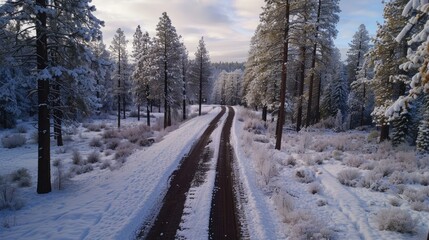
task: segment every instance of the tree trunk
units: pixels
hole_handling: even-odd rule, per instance
[[[167,61],[165,58],[164,63],[164,129],[171,125],[167,124],[169,123],[168,114],[169,107],[168,100],[168,68]],[[164,43],[164,56],[166,59],[167,55],[167,51],[166,47],[167,43]]]
[[[182,102],[183,109],[182,114],[183,112],[183,117],[182,115],[183,120],[186,120],[187,116],[186,109],[186,93],[187,95],[186,88],[186,68],[184,63],[182,63],[183,80],[183,104]]]
[[[389,137],[389,128],[390,126],[386,124],[384,125],[382,125],[380,131],[380,142],[382,142],[386,140],[387,140],[391,139]]]
[[[139,122],[140,120],[140,104],[138,104],[137,107],[137,116]]]
[[[315,42],[313,46],[312,54],[311,73],[309,85],[309,94],[308,98],[307,109],[306,125],[308,128],[312,122],[312,113],[311,109],[313,102],[313,89],[315,73],[316,60],[317,48],[317,42]],[[318,37],[319,26],[318,25],[320,21],[321,7],[321,0],[318,1],[318,6],[317,17],[316,26],[315,41],[317,41]]]
[[[281,148],[281,142],[283,130],[283,126],[285,121],[285,96],[286,92],[287,70],[288,55],[289,37],[289,0],[286,0],[286,11],[284,31],[283,42],[283,50],[282,73],[281,77],[280,98],[280,105],[278,113],[278,119],[276,129],[276,144],[275,149],[280,150]]]
[[[122,108],[123,112],[123,119],[126,119],[126,100],[125,93],[122,99],[123,105],[123,110]]]
[[[147,126],[151,126],[150,121],[150,110],[149,105],[147,105],[146,109],[146,113],[147,117],[146,115],[147,122]]]
[[[305,46],[301,46],[300,48],[301,54],[301,69],[300,76],[301,74],[299,85],[298,96],[299,98],[298,103],[297,122],[296,127],[296,131],[299,132],[301,128],[302,123],[303,101],[303,94],[305,75],[305,70],[306,52],[306,48]]]
[[[320,120],[320,107],[321,89],[322,83],[320,75],[318,78],[318,90],[316,94],[317,95],[317,99],[315,111],[316,116],[315,123],[318,123]]]
[[[365,103],[366,87],[364,82],[363,84],[363,95],[361,111],[360,122],[360,126],[363,126],[364,124],[364,117],[365,107]]]
[[[121,105],[121,49],[119,46],[118,63],[118,82],[117,105],[117,125],[119,129],[120,127],[120,123]]]
[[[202,51],[201,50],[200,63],[200,67],[199,84],[199,116],[201,116],[201,112],[202,96],[202,81],[203,63],[202,64],[203,59],[202,55]]]
[[[266,122],[267,120],[267,107],[265,104],[262,109],[262,120]]]
[[[51,192],[50,156],[50,119],[48,106],[49,86],[49,81],[46,79],[37,79],[38,88],[38,172],[37,193],[42,194]],[[45,11],[39,11],[36,16],[36,41],[37,67],[38,71],[44,70],[47,66],[48,55],[47,46],[47,31],[46,27],[47,17]],[[36,0],[36,5],[43,9],[46,9],[46,0]]]

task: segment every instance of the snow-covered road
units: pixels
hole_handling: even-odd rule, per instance
[[[108,170],[102,171],[96,171],[75,177],[65,190],[58,191],[45,195],[38,195],[34,193],[23,209],[14,212],[10,211],[0,211],[0,218],[9,224],[11,228],[0,228],[0,239],[129,239],[134,237],[135,233],[143,222],[150,214],[152,209],[160,202],[167,187],[168,178],[177,167],[183,155],[189,151],[195,139],[198,139],[208,124],[219,112],[221,108],[216,108],[205,115],[192,119],[181,125],[179,129],[168,134],[162,141],[135,153],[129,157],[125,165],[121,168],[112,172]]]

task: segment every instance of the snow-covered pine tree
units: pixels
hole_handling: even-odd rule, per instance
[[[211,65],[210,60],[209,53],[206,48],[203,37],[200,38],[197,49],[195,53],[195,59],[192,63],[190,67],[190,74],[191,80],[190,78],[191,83],[197,91],[195,94],[198,96],[199,114],[201,116],[201,105],[204,98],[206,102],[209,97],[209,93],[211,89],[210,77],[211,75]]]
[[[128,42],[122,29],[118,28],[112,40],[112,42],[109,48],[111,52],[112,59],[115,63],[116,67],[114,78],[116,80],[117,84],[115,88],[116,97],[117,105],[117,125],[119,129],[121,125],[120,123],[121,113],[121,100],[125,94],[125,79],[124,72],[127,71],[125,64],[126,64],[127,52],[126,47]]]
[[[160,20],[156,28],[156,36],[154,42],[156,50],[155,51],[157,64],[159,64],[159,75],[160,85],[162,85],[164,90],[163,92],[164,110],[164,128],[171,126],[171,108],[174,107],[180,106],[180,102],[181,90],[182,85],[180,83],[182,78],[181,73],[181,47],[180,38],[177,33],[176,30],[166,12],[164,12],[160,18]]]
[[[143,33],[141,30],[140,25],[137,26],[133,41],[133,57],[135,60],[135,66],[134,71],[132,74],[132,90],[134,101],[137,105],[137,109],[138,121],[140,120],[140,105],[146,104],[147,125],[150,126],[150,108],[149,104],[150,94],[150,86],[153,81],[153,70],[151,64],[152,58],[151,54],[152,48],[152,42],[149,36],[148,32]]]
[[[16,24],[10,23],[9,25],[1,26],[0,31],[0,117],[0,128],[11,128],[15,126],[17,119],[30,113],[30,100],[27,96],[31,89],[35,87],[30,76],[30,72],[34,66],[25,63],[22,58],[19,57],[20,54],[25,54],[32,51],[31,47],[23,45],[25,43],[20,43],[21,39],[16,39],[17,43],[15,41],[14,33],[17,27]],[[19,54],[9,50],[14,49],[15,44],[22,45],[22,49]]]
[[[365,55],[369,49],[369,35],[364,24],[361,24],[356,32],[353,36],[353,38],[349,46],[350,47],[347,53],[346,65],[347,71],[347,77],[349,86],[350,94],[348,97],[349,112],[350,118],[350,124],[352,128],[358,124],[362,125],[364,122],[365,102],[367,94],[367,90],[368,68],[363,69],[365,61]]]
[[[429,134],[427,120],[428,105],[427,102],[427,96],[429,92],[429,75],[427,65],[429,61],[429,52],[428,47],[429,43],[428,32],[429,21],[427,17],[429,12],[427,1],[410,0],[404,7],[402,14],[404,16],[409,17],[407,24],[397,36],[396,41],[401,42],[411,29],[416,27],[422,31],[412,35],[411,39],[407,42],[410,47],[407,56],[408,61],[400,65],[400,68],[406,71],[417,69],[419,70],[412,78],[410,84],[410,89],[407,96],[400,96],[386,111],[386,115],[392,119],[399,116],[400,114],[407,113],[409,108],[410,103],[419,99],[424,99],[424,103],[420,113],[424,116],[420,123],[416,142],[417,148],[420,152],[425,152],[429,151],[429,144],[427,144],[429,138]]]
[[[342,115],[346,114],[347,103],[346,105],[347,97],[347,84],[346,80],[344,76],[344,65],[341,61],[341,57],[339,49],[335,49],[332,51],[330,60],[327,63],[327,68],[329,71],[323,75],[325,80],[324,80],[326,85],[322,99],[321,108],[321,114],[323,118],[333,117],[337,115],[339,109]]]
[[[17,23],[21,26],[26,26],[17,31],[16,39],[21,38],[32,50],[25,58],[31,66],[37,67],[34,72],[37,83],[38,102],[38,176],[37,193],[47,193],[51,191],[50,172],[50,111],[49,107],[50,85],[56,78],[62,78],[73,87],[80,86],[87,89],[93,89],[93,79],[88,78],[89,64],[92,54],[88,46],[89,42],[101,39],[100,27],[104,24],[94,16],[95,6],[90,5],[88,0],[80,0],[72,1],[62,0],[56,1],[52,4],[45,0],[38,0],[34,1],[20,0],[15,1],[7,0],[0,8],[0,24],[2,28],[13,22]],[[69,64],[59,65],[65,62],[59,60],[54,64],[52,59],[53,55],[57,58],[65,58]],[[18,43],[9,50],[18,54],[22,46]],[[55,40],[62,38],[61,43]],[[79,91],[74,87],[70,89]]]
[[[361,24],[356,32],[353,36],[351,43],[349,43],[349,49],[347,52],[346,66],[347,70],[347,76],[348,82],[349,88],[352,84],[357,78],[357,74],[363,65],[364,61],[364,55],[368,52],[369,48],[369,44],[370,38],[367,30],[365,25]]]
[[[182,75],[182,120],[186,120],[187,116],[187,106],[188,96],[187,98],[188,90],[188,81],[190,73],[189,68],[189,61],[188,52],[183,42],[181,44],[182,48],[181,59],[181,63],[182,69],[181,67]]]
[[[322,86],[321,85],[322,82],[320,76],[322,75],[320,70],[324,63],[328,62],[329,58],[334,47],[333,40],[337,34],[336,25],[339,20],[338,12],[340,12],[339,5],[339,0],[327,1],[318,0],[316,4],[316,13],[314,19],[311,21],[314,21],[314,34],[311,40],[312,44],[313,42],[311,57],[310,75],[309,80],[306,125],[307,127],[314,122],[318,121],[320,113],[319,105]]]
[[[374,76],[371,82],[371,86],[375,95],[375,107],[372,114],[373,119],[377,126],[380,126],[380,142],[389,139],[389,129],[390,123],[385,115],[385,111],[393,102],[393,100],[399,97],[399,92],[403,89],[404,81],[408,77],[397,67],[406,60],[404,50],[407,46],[405,41],[397,42],[395,38],[406,24],[407,19],[401,15],[402,10],[408,0],[395,0],[386,3],[384,10],[384,21],[383,25],[379,25],[376,36],[373,40],[374,46],[368,53],[368,58],[369,62],[374,68]],[[398,131],[393,132],[398,135],[393,137],[395,146],[405,140],[406,126],[401,127],[401,124],[405,124],[409,121],[406,120],[407,115],[401,115],[401,119],[394,124]]]

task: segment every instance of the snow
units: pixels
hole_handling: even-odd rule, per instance
[[[281,151],[275,150],[272,123],[261,123],[259,113],[253,113],[253,119],[246,119],[240,107],[235,107],[236,115],[231,133],[231,141],[235,155],[234,167],[236,176],[240,181],[239,189],[242,194],[240,206],[246,236],[250,239],[297,239],[309,233],[317,239],[326,236],[335,239],[426,239],[429,219],[428,210],[413,210],[413,203],[420,201],[423,207],[429,205],[429,187],[422,182],[428,181],[429,156],[415,154],[412,148],[395,149],[386,143],[378,144],[363,131],[353,131],[336,133],[329,130],[312,128],[301,132],[285,131]],[[25,204],[21,210],[0,210],[0,239],[131,239],[144,222],[149,221],[160,205],[168,185],[170,175],[177,168],[180,161],[208,124],[221,111],[219,107],[205,106],[207,114],[188,120],[155,144],[134,152],[121,168],[112,171],[108,169],[101,170],[95,164],[94,171],[73,177],[65,185],[63,190],[54,189],[52,193],[41,195],[35,193],[37,146],[30,141],[22,147],[13,149],[0,148],[0,175],[5,175],[21,167],[27,168],[33,178],[33,187],[19,189]],[[206,147],[214,153],[207,163],[207,171],[203,182],[193,183],[186,199],[184,213],[176,237],[188,239],[208,239],[208,234],[211,200],[214,183],[221,130],[226,118],[226,113],[211,136],[211,142]],[[380,212],[390,209],[403,210],[416,220],[415,233],[402,233],[378,230]],[[87,132],[80,128],[73,136],[74,140],[64,147],[52,147],[52,159],[62,159],[68,167],[70,163],[71,148],[79,148],[83,156],[95,150],[87,146],[91,138],[101,136],[101,132]],[[370,184],[385,184],[389,188],[383,191],[368,188],[360,181],[353,187],[342,185],[338,179],[339,172],[352,169],[358,171],[364,179],[368,174],[383,171],[388,175]],[[123,122],[124,126],[135,124],[135,119],[129,118]],[[9,134],[14,130],[2,130],[1,136]],[[273,167],[274,171],[265,173],[266,166]],[[36,122],[20,122],[30,127]],[[398,206],[392,203],[392,199],[397,199]],[[54,178],[56,170],[53,166],[52,173]],[[111,124],[116,125],[113,117]]]
[[[36,195],[35,186],[21,190],[26,203],[23,209],[16,211],[4,210],[0,212],[0,218],[3,223],[8,222],[9,228],[0,227],[0,239],[50,239],[54,238],[69,239],[131,239],[144,221],[150,216],[151,212],[160,202],[164,193],[168,186],[168,178],[177,167],[181,159],[190,149],[195,139],[199,137],[210,121],[218,114],[220,109],[216,108],[205,115],[190,120],[181,125],[179,129],[165,136],[162,141],[140,151],[135,152],[120,169],[112,171],[108,170],[95,171],[74,177],[68,185],[61,191],[56,190],[46,195]],[[15,149],[2,151],[0,175],[8,174],[12,170],[22,166],[28,168],[34,179],[36,179],[36,144],[30,144],[24,151]],[[84,146],[80,144],[76,147]]]
[[[209,239],[209,222],[212,199],[212,193],[214,188],[216,173],[216,165],[218,157],[221,136],[221,132],[227,116],[227,112],[221,119],[217,127],[213,132],[211,136],[211,141],[207,146],[213,153],[209,163],[209,170],[207,171],[205,181],[200,185],[194,183],[189,190],[185,204],[184,211],[179,229],[180,229],[176,234],[176,238],[183,239],[183,238],[196,240],[201,239]]]

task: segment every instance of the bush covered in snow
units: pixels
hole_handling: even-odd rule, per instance
[[[79,151],[78,150],[74,150],[72,154],[72,163],[75,165],[82,165],[83,163],[83,159]]]
[[[303,167],[299,167],[301,168],[296,169],[294,174],[296,178],[299,182],[306,183],[310,183],[314,181],[316,177],[314,171],[308,168]]]
[[[87,162],[89,163],[93,163],[91,164],[95,163],[100,162],[100,154],[96,151],[94,151],[90,153],[87,157]]]
[[[24,125],[17,125],[15,129],[17,133],[27,133],[28,130],[26,126]]]
[[[308,191],[310,194],[314,194],[319,193],[322,191],[322,187],[319,182],[313,182],[308,185]]]
[[[413,233],[415,229],[414,229],[418,222],[414,219],[412,217],[408,211],[396,208],[390,208],[388,209],[383,209],[378,212],[375,218],[377,224],[380,230],[393,231],[403,233]]]
[[[11,180],[16,183],[20,187],[30,187],[31,185],[31,176],[26,168],[21,168],[11,173]]]
[[[17,210],[21,209],[24,205],[24,204],[18,193],[18,189],[5,179],[4,177],[0,176],[0,210],[5,209]]]
[[[318,217],[314,214],[307,210],[296,210],[291,212],[287,218],[287,222],[290,227],[290,233],[288,239],[298,240],[315,239],[332,239],[335,237],[335,233],[324,220]]]
[[[123,163],[127,160],[125,159],[132,154],[135,148],[136,147],[132,144],[128,142],[123,142],[117,147],[114,158],[122,163]]]
[[[361,177],[359,170],[353,169],[346,169],[341,171],[340,171],[337,176],[338,179],[340,183],[347,186],[356,187],[360,181]]]
[[[4,148],[8,148],[10,149],[22,146],[26,143],[26,137],[20,134],[11,134],[13,135],[8,135],[3,137],[1,140],[2,144]]]
[[[344,158],[343,163],[344,165],[356,168],[359,168],[365,161],[361,156],[357,155],[346,155],[348,156]]]
[[[89,146],[94,147],[101,147],[102,145],[101,139],[97,137],[94,138],[93,137],[89,143]]]

